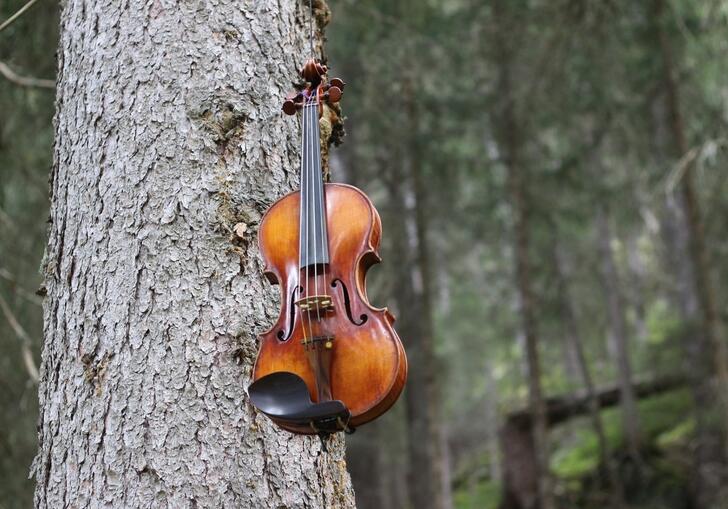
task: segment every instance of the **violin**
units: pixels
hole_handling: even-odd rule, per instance
[[[278,199],[263,216],[259,230],[259,244],[267,279],[281,288],[281,307],[279,317],[271,328],[262,334],[249,392],[251,403],[282,428],[293,433],[325,435],[340,431],[350,432],[386,412],[400,395],[407,377],[407,358],[401,342],[393,327],[394,318],[386,308],[373,307],[366,297],[366,273],[371,266],[381,261],[378,252],[382,230],[380,216],[370,200],[361,190],[349,185],[324,182],[321,164],[319,117],[324,114],[324,104],[331,106],[340,100],[345,85],[341,79],[326,79],[326,66],[311,58],[300,72],[307,86],[285,100],[282,111],[289,115],[302,114],[302,144],[300,189]]]

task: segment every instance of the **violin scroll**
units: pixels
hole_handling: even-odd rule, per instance
[[[314,59],[309,59],[304,65],[300,72],[305,81],[311,84],[312,88],[318,86],[323,80],[328,70],[327,66],[324,65]]]
[[[284,102],[282,108],[284,113],[288,115],[294,115],[298,110],[302,108],[306,100],[315,95],[317,100],[325,102],[330,105],[339,102],[342,96],[345,84],[343,80],[336,78],[327,81],[326,74],[328,68],[315,59],[309,59],[300,72],[302,78],[306,81],[307,85],[303,90],[289,95]]]

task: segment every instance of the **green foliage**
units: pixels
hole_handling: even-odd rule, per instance
[[[676,447],[684,447],[688,445],[695,431],[695,420],[691,415],[680,422],[672,428],[658,435],[655,440],[656,444],[660,449],[664,449]]]
[[[642,401],[639,406],[645,441],[643,482],[636,492],[627,492],[627,498],[635,509],[681,507],[660,505],[667,502],[679,504],[682,499],[670,500],[671,493],[685,494],[689,480],[684,459],[688,453],[694,430],[694,420],[690,413],[690,398],[687,390],[681,390]],[[602,507],[609,494],[601,487],[595,487],[594,483],[598,476],[599,450],[597,437],[586,418],[580,418],[556,430],[552,435],[556,445],[551,455],[551,471],[556,477],[564,506],[585,509]],[[471,474],[486,471],[491,458],[482,455],[476,464],[469,464],[466,471],[458,474],[458,479],[463,479],[454,493],[455,508],[462,509],[481,507],[496,507],[500,499],[499,485],[486,476],[480,476],[474,481]],[[619,408],[601,412],[613,460],[619,467],[623,475],[635,475],[627,461]]]
[[[597,469],[599,458],[598,443],[596,434],[590,429],[586,428],[582,428],[573,434],[571,438],[572,443],[555,451],[551,459],[551,467],[554,473],[559,477],[563,479],[578,479]],[[609,442],[615,442],[614,437],[615,427],[607,427]]]
[[[686,421],[684,416],[689,415],[690,407],[689,396],[685,390],[644,400],[639,405],[641,422],[647,451],[656,448],[663,450],[676,445],[685,446],[688,444],[680,440],[687,438],[695,423],[689,417]],[[568,433],[568,439],[553,453],[551,463],[553,471],[558,477],[566,479],[583,478],[598,467],[599,454],[597,437],[584,418],[578,428]],[[611,409],[602,412],[606,436],[611,450],[622,451],[625,447],[621,423],[620,409]]]
[[[488,480],[478,481],[474,486],[470,486],[457,490],[454,494],[454,507],[457,509],[496,509],[499,500],[500,492],[499,494],[500,486]]]

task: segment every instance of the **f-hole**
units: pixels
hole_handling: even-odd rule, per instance
[[[359,321],[355,320],[352,315],[351,304],[349,293],[347,287],[341,279],[337,278],[332,281],[331,286],[335,288],[340,285],[343,294],[347,317],[348,317],[351,323],[357,326],[360,326],[367,322],[368,316],[365,314],[360,315]]]
[[[303,286],[297,286],[291,293],[289,304],[289,314],[288,329],[287,333],[284,329],[279,330],[277,334],[278,339],[282,341],[286,341],[290,338],[293,331],[294,326],[295,322],[295,312],[296,308],[295,304],[296,298],[297,293],[303,291]]]

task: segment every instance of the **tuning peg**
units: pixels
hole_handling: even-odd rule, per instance
[[[334,78],[329,81],[329,83],[332,87],[336,87],[340,89],[340,91],[343,91],[345,86],[345,82],[339,78]]]
[[[284,112],[289,115],[294,115],[299,108],[300,110],[303,100],[303,95],[299,92],[290,92],[287,96],[282,108]]]
[[[341,98],[342,92],[340,88],[336,86],[331,86],[325,94],[325,95],[329,102],[334,103],[338,102]]]
[[[298,107],[295,102],[291,99],[287,99],[283,104],[282,109],[285,114],[289,115],[293,115],[297,112]]]

